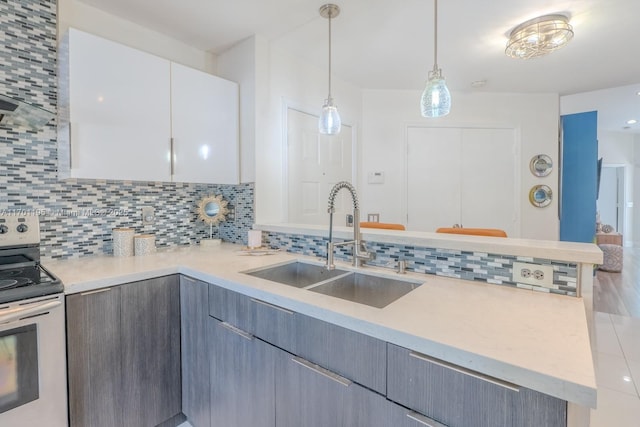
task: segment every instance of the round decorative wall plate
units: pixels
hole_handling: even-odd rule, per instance
[[[551,173],[553,166],[552,160],[549,156],[542,154],[533,156],[530,162],[530,169],[533,175],[540,177],[548,176]]]
[[[531,188],[529,195],[529,200],[532,205],[536,207],[546,207],[551,203],[552,199],[552,192],[551,188],[545,185],[536,185]]]

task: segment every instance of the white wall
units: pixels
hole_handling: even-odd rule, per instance
[[[257,37],[250,37],[232,47],[218,56],[217,61],[218,67],[217,74],[221,77],[239,82],[240,114],[240,147],[241,169],[241,183],[255,182],[255,155],[256,121],[256,54]]]
[[[625,193],[623,205],[625,206],[624,219],[624,226],[623,224],[625,246],[632,246],[637,234],[634,231],[634,209],[633,205],[634,199],[640,200],[640,198],[634,196],[635,187],[634,176],[634,153],[636,152],[634,142],[634,134],[623,132],[616,132],[598,131],[598,158],[603,158],[603,166],[620,166],[625,168]]]
[[[495,126],[515,128],[520,137],[521,215],[521,228],[520,237],[553,240],[559,239],[558,200],[558,133],[559,99],[557,94],[502,94],[480,93],[452,93],[452,111],[448,116],[438,119],[425,119],[420,114],[419,107],[420,91],[395,91],[365,90],[363,94],[362,147],[361,193],[363,214],[374,212],[380,213],[382,222],[404,223],[402,189],[405,174],[404,131],[407,124],[426,124],[454,126]],[[551,205],[545,208],[536,208],[530,205],[528,198],[529,189],[536,184],[547,184],[556,196]],[[529,170],[529,161],[535,154],[547,154],[552,158],[554,165],[552,173],[544,178],[534,177]],[[366,174],[372,171],[385,171],[385,184],[366,184]],[[425,188],[425,198],[430,193]]]
[[[211,53],[205,52],[162,34],[121,18],[115,16],[75,0],[58,0],[58,39],[71,27],[132,47],[199,70],[215,74],[216,68],[216,57]]]
[[[256,223],[281,222],[285,220],[287,211],[285,186],[286,172],[286,131],[285,124],[286,104],[317,116],[327,95],[327,71],[304,62],[281,50],[263,43],[257,51],[256,63],[258,83],[261,92],[256,94],[257,109],[256,126]],[[354,140],[357,148],[362,106],[362,94],[361,90],[334,77],[332,81],[332,94],[340,112],[343,123],[353,126],[356,133]]]

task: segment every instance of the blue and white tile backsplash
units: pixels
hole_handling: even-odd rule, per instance
[[[407,261],[407,270],[419,273],[432,274],[466,280],[487,282],[491,284],[521,288],[566,295],[575,296],[577,283],[577,264],[535,258],[423,247],[410,245],[382,243],[366,241],[368,251],[377,253],[375,260],[366,263],[378,266],[388,266],[402,260]],[[328,238],[321,237],[269,232],[264,232],[265,243],[273,248],[279,248],[289,252],[325,258]],[[513,261],[552,265],[554,272],[553,287],[548,288],[515,283],[512,278]],[[351,246],[335,248],[335,257],[346,261],[351,259]]]
[[[226,241],[245,244],[247,233],[254,221],[254,184],[246,184],[238,186],[170,183],[75,180],[59,181],[57,173],[58,161],[57,155],[56,124],[53,119],[45,128],[37,132],[0,125],[0,211],[20,212],[40,215],[43,257],[64,258],[111,252],[111,229],[115,227],[134,227],[139,233],[155,233],[158,246],[185,245],[197,242],[209,234],[209,227],[197,219],[196,202],[205,195],[221,194],[235,210],[233,218],[214,229],[214,234]],[[56,0],[5,0],[0,2],[0,93],[37,105],[52,112],[56,111],[57,93]],[[142,226],[141,209],[144,205],[155,207],[156,221],[152,226]]]

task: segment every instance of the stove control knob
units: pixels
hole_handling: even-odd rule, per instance
[[[17,227],[17,231],[20,233],[24,233],[28,231],[28,226],[25,224],[19,224]]]
[[[9,230],[7,226],[3,224],[0,224],[0,234],[4,234],[8,233]]]

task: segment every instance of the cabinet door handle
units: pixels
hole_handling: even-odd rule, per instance
[[[295,312],[289,310],[272,304],[259,300],[252,298],[251,297],[251,301],[274,309],[283,312],[287,314],[293,315],[294,313]]]
[[[174,158],[174,137],[170,138],[170,175],[173,176],[175,172],[175,168],[174,163],[175,165]]]
[[[181,279],[187,282],[193,283],[197,283],[199,282],[198,280],[188,276],[183,275],[182,274]]]
[[[221,322],[221,326],[225,328],[233,333],[238,335],[250,341],[254,339],[253,335],[250,334],[226,322]]]
[[[69,145],[69,169],[73,169],[75,165],[74,166],[73,159],[73,149],[72,130],[72,126],[70,121],[68,126],[69,132],[68,131]]]
[[[112,288],[103,288],[101,289],[90,291],[80,293],[81,296],[85,296],[95,294],[111,291]]]
[[[425,426],[430,427],[448,427],[443,424],[415,412],[409,412],[406,416],[411,419]]]
[[[428,362],[460,373],[507,389],[516,392],[520,392],[520,387],[512,383],[507,382],[487,375],[445,362],[417,352],[411,351],[410,356],[414,358]]]
[[[350,386],[352,383],[351,381],[337,374],[319,366],[299,357],[292,357],[291,360],[296,363],[325,377],[346,387]]]

